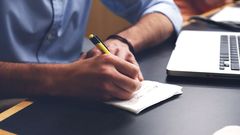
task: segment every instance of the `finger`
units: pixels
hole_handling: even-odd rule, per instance
[[[140,72],[139,76],[138,80],[139,78],[139,81],[143,81],[144,79],[142,72]]]
[[[113,83],[110,88],[109,90],[109,94],[110,94],[112,98],[110,99],[117,98],[117,99],[126,100],[131,99],[133,95],[132,96],[132,92],[129,92],[119,87]]]
[[[133,64],[137,66],[138,68],[139,66],[139,71],[138,71],[139,73],[140,74],[133,79],[139,79],[137,80],[143,81],[144,79],[141,71],[139,65],[134,56],[131,52],[125,51],[119,51],[119,49],[115,49],[117,50],[115,55]]]
[[[125,59],[127,59],[125,60],[139,67],[139,72],[138,70],[139,73],[137,77],[139,80],[139,81],[143,81],[144,79],[144,78],[140,69],[140,67],[138,63],[133,55],[129,55],[128,57],[127,55]]]
[[[113,74],[112,79],[113,83],[117,86],[124,90],[129,92],[132,93],[137,90],[141,87],[141,85],[140,81],[130,78],[122,74],[117,71]]]
[[[102,53],[100,50],[95,47],[96,48],[94,48],[87,53],[87,56],[88,58],[101,55]]]
[[[109,58],[109,62],[110,62],[114,65],[117,70],[123,74],[128,76],[132,78],[136,78],[138,75],[140,70],[138,66],[137,68],[137,66],[122,59],[116,56],[112,55],[111,54],[111,58]]]
[[[101,89],[100,94],[100,100],[106,100],[121,99],[125,99],[123,100],[129,99],[131,98],[133,94],[131,93],[133,92],[129,92],[119,87],[113,83],[112,79],[108,81],[104,81],[106,82],[102,84],[99,88]]]

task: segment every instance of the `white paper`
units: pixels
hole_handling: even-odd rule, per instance
[[[143,110],[153,105],[169,98],[175,95],[182,94],[182,87],[176,85],[166,84],[161,83],[153,81],[148,81],[146,80],[142,82],[142,85],[140,89],[134,93],[134,95],[132,99],[125,101],[114,101],[106,102],[106,103],[117,107],[134,113],[137,114],[141,112]]]
[[[226,7],[220,11],[210,18],[213,20],[216,21],[230,21],[238,23],[240,23],[240,8],[236,7]]]
[[[234,125],[230,125],[232,126],[227,126],[215,132],[213,135],[240,135],[240,126]]]

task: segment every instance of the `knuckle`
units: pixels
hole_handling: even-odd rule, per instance
[[[108,72],[110,71],[108,71],[109,69],[108,65],[103,65],[103,64],[99,66],[99,69],[100,73],[104,74]]]
[[[135,84],[134,82],[131,89],[134,91],[136,91],[140,88],[141,84],[139,82],[135,82]]]
[[[135,59],[134,55],[129,51],[129,53],[127,55],[128,59],[129,58]]]
[[[118,52],[122,50],[118,47],[117,47],[114,49]]]
[[[100,66],[100,69],[101,73],[100,71],[101,76],[105,77],[107,79],[113,79],[114,75],[114,71],[113,70],[110,66],[105,66],[107,65],[103,66]]]
[[[110,89],[110,87],[108,83],[106,82],[104,82],[100,84],[100,88],[104,91],[108,93],[108,92]]]
[[[134,75],[138,75],[140,71],[140,68],[138,66],[134,65],[132,71],[132,72]]]
[[[109,55],[104,54],[104,55],[99,56],[99,60],[103,62],[104,63],[111,63],[112,59],[113,58]]]
[[[91,50],[90,53],[91,54],[95,56],[96,55],[98,55],[102,53],[97,49],[95,48]]]

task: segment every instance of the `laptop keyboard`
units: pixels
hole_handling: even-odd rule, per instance
[[[240,36],[230,35],[221,35],[220,44],[220,61],[219,68],[220,70],[224,70],[225,68],[229,68],[229,66],[231,70],[240,70],[239,64],[240,42]]]

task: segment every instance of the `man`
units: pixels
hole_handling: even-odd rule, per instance
[[[178,32],[181,26],[181,17],[176,6],[172,0],[101,0],[104,4],[117,14],[127,19],[135,25],[117,34],[122,39],[127,42],[115,38],[111,38],[105,42],[112,54],[110,55],[103,55],[96,49],[91,50],[88,55],[82,54],[80,58],[83,38],[87,22],[87,18],[91,4],[91,0],[39,0],[35,1],[29,0],[19,0],[15,1],[5,0],[0,0],[0,18],[1,22],[0,29],[0,91],[1,97],[40,96],[55,96],[78,97],[83,99],[104,100],[109,100],[113,98],[122,99],[127,99],[131,98],[133,92],[138,89],[143,78],[139,67],[134,56],[130,50],[131,45],[137,53],[146,48],[160,43],[166,39],[174,32]]]

